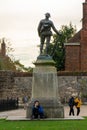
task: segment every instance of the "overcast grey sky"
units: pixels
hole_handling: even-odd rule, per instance
[[[44,18],[44,14],[47,12],[50,12],[51,16],[51,20],[53,21],[55,25],[58,30],[60,29],[61,25],[68,25],[71,21],[73,25],[76,25],[78,31],[81,27],[81,23],[80,21],[82,17],[82,3],[86,0],[0,0],[0,38],[5,37],[11,40],[13,48],[15,49],[15,54],[14,52],[15,57],[21,60],[21,62],[27,66],[31,64],[36,58],[39,52],[39,50],[37,47],[37,46],[39,43],[39,39],[37,31],[37,27],[40,20]]]

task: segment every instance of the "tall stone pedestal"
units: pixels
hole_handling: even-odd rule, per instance
[[[54,61],[50,58],[48,56],[46,60],[46,58],[44,59],[45,58],[39,59],[39,57],[35,63],[35,67],[33,71],[33,75],[32,88],[32,96],[31,101],[28,106],[27,109],[27,118],[30,118],[31,117],[32,109],[33,104],[35,100],[39,100],[41,105],[43,106],[45,115],[48,118],[63,118],[64,116],[64,109],[60,102],[60,100],[58,92],[58,87],[57,72],[55,67],[54,66]]]

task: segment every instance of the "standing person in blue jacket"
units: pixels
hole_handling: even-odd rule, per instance
[[[43,108],[40,104],[38,100],[37,99],[34,103],[33,107],[32,108],[32,118],[36,119],[40,118],[44,118],[44,113]]]

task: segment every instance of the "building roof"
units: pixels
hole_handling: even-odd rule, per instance
[[[81,38],[81,30],[77,32],[73,37],[68,40],[68,43],[75,43],[80,42]]]

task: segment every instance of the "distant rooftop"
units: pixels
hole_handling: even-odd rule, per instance
[[[80,42],[81,38],[81,30],[75,34],[69,41],[68,39],[68,43],[76,43]]]

